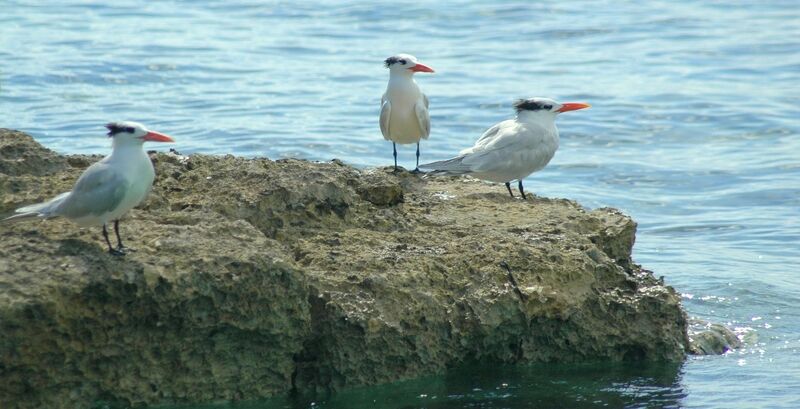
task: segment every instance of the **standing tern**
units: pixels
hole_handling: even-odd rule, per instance
[[[392,141],[393,145],[394,169],[397,170],[397,157],[396,144],[417,144],[415,173],[419,171],[419,160],[420,152],[419,145],[420,139],[428,139],[430,132],[430,119],[428,110],[429,102],[427,97],[421,90],[413,78],[413,74],[417,72],[434,73],[433,69],[426,65],[419,62],[416,57],[408,54],[399,54],[385,59],[385,65],[390,71],[390,75],[386,90],[381,99],[380,126],[384,139]]]
[[[112,153],[103,159],[87,168],[78,179],[72,191],[61,194],[47,202],[26,206],[16,210],[16,215],[6,218],[3,222],[18,221],[33,218],[47,219],[62,216],[81,226],[102,226],[102,232],[111,254],[116,255],[124,255],[129,248],[123,246],[119,231],[119,220],[123,215],[143,201],[151,189],[155,175],[153,164],[143,148],[143,143],[147,141],[160,142],[174,142],[171,137],[148,129],[139,123],[125,121],[106,124],[108,136],[112,138]],[[117,248],[113,248],[109,239],[107,224],[113,220],[117,241]]]
[[[561,113],[587,108],[591,105],[584,103],[560,103],[548,98],[519,99],[514,103],[517,113],[516,118],[503,121],[490,128],[478,139],[473,147],[463,150],[454,158],[422,165],[422,169],[430,169],[432,175],[460,175],[467,174],[483,180],[504,183],[512,197],[514,197],[510,184],[512,180],[518,180],[518,188],[524,200],[526,196],[523,187],[523,179],[532,173],[543,169],[553,157],[559,145],[559,135],[555,122],[556,116]]]

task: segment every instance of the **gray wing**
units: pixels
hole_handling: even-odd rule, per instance
[[[427,139],[430,134],[430,120],[428,108],[429,102],[427,97],[423,92],[421,101],[422,103],[421,105],[419,99],[415,105],[415,111],[420,128],[422,132],[422,138]]]
[[[536,139],[529,136],[533,133],[541,132],[540,127],[521,127],[511,123],[506,124],[502,123],[489,135],[491,129],[477,142],[470,152],[465,154],[462,161],[464,165],[468,165],[475,171],[484,171],[508,165],[504,163],[508,157],[521,150],[533,149],[538,143]]]
[[[490,143],[500,134],[502,130],[508,126],[508,123],[512,123],[514,121],[504,121],[494,125],[485,131],[476,141],[473,146],[462,150],[459,153],[459,155],[465,155],[473,153],[479,151],[486,145]]]
[[[381,101],[380,124],[380,128],[384,139],[389,140],[389,123],[391,112],[391,104],[384,94]]]
[[[481,145],[487,140],[495,137],[502,126],[502,123],[498,123],[493,126],[485,131],[481,136],[475,143],[475,145]]]
[[[122,201],[128,189],[128,182],[120,173],[110,166],[102,162],[98,162],[87,169],[80,177],[72,191],[58,207],[57,213],[68,218],[79,218],[92,215],[100,215],[113,211]]]

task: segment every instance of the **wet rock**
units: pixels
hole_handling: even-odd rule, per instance
[[[426,178],[385,168],[360,171],[337,161],[323,163],[167,153],[152,155],[158,177],[150,198],[124,220],[121,228],[127,244],[140,250],[121,259],[106,254],[98,229],[80,229],[62,219],[0,226],[0,407],[77,407],[99,399],[128,405],[251,399],[296,391],[330,390],[415,377],[469,361],[519,363],[539,361],[636,360],[681,360],[689,347],[686,318],[675,291],[629,259],[636,223],[613,209],[586,210],[572,201],[541,198],[510,199],[502,188],[466,178]],[[0,171],[0,215],[67,190],[94,157],[56,155],[17,133],[2,131],[0,146],[15,144],[16,165]],[[36,166],[48,160],[56,165],[44,173]]]
[[[688,333],[690,341],[689,352],[695,355],[718,355],[723,354],[731,350],[740,348],[744,345],[733,331],[721,324],[711,323],[701,320],[692,319],[690,322]]]

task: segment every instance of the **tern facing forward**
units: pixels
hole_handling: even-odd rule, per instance
[[[419,145],[420,139],[428,139],[430,132],[430,121],[428,109],[428,99],[413,79],[413,74],[417,72],[425,72],[434,73],[433,69],[419,62],[414,56],[406,54],[400,54],[385,59],[385,65],[390,71],[390,76],[386,90],[381,99],[380,126],[383,138],[393,142],[394,167],[397,171],[397,157],[396,144],[417,143],[415,171],[419,171],[419,158],[420,154]]]
[[[490,128],[478,139],[473,147],[461,151],[457,157],[447,160],[424,164],[421,168],[433,170],[431,174],[456,175],[466,174],[488,181],[504,183],[512,197],[514,196],[510,185],[511,181],[517,180],[519,189],[524,200],[526,196],[523,187],[523,179],[532,173],[544,168],[554,156],[559,144],[559,135],[555,123],[556,116],[561,113],[591,107],[584,103],[559,103],[551,99],[543,98],[518,99],[514,104],[517,112],[517,118],[503,121]]]
[[[134,122],[116,122],[107,124],[108,136],[112,138],[112,153],[103,159],[87,168],[78,179],[72,191],[61,194],[47,202],[26,206],[16,210],[17,214],[1,221],[17,221],[33,218],[47,219],[62,216],[81,226],[102,226],[105,240],[112,255],[123,255],[129,249],[123,245],[119,233],[119,219],[126,213],[144,200],[152,187],[155,175],[153,165],[143,146],[144,141],[165,142],[174,142],[169,136],[149,130],[142,125]],[[109,239],[106,225],[113,220],[117,241],[117,248],[113,248]]]

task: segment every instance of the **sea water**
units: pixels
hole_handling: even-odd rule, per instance
[[[515,2],[293,1],[0,1],[0,126],[29,132],[41,143],[61,153],[103,153],[109,149],[102,125],[111,120],[136,120],[176,138],[179,152],[343,160],[360,167],[391,165],[391,145],[382,139],[378,125],[379,103],[388,75],[381,61],[394,53],[412,53],[438,72],[415,77],[430,98],[432,133],[422,144],[422,161],[441,160],[472,144],[485,128],[514,114],[510,105],[515,98],[538,96],[591,103],[594,108],[560,115],[561,146],[550,166],[526,179],[526,189],[541,196],[573,198],[588,207],[614,206],[633,216],[640,225],[633,257],[679,291],[690,316],[727,324],[746,342],[743,349],[722,356],[692,357],[680,365],[537,365],[517,367],[465,367],[437,376],[385,386],[352,389],[332,396],[269,400],[240,407],[405,408],[643,407],[800,408],[800,49],[800,7],[796,1],[519,1]],[[399,164],[413,169],[414,146],[399,147]]]

